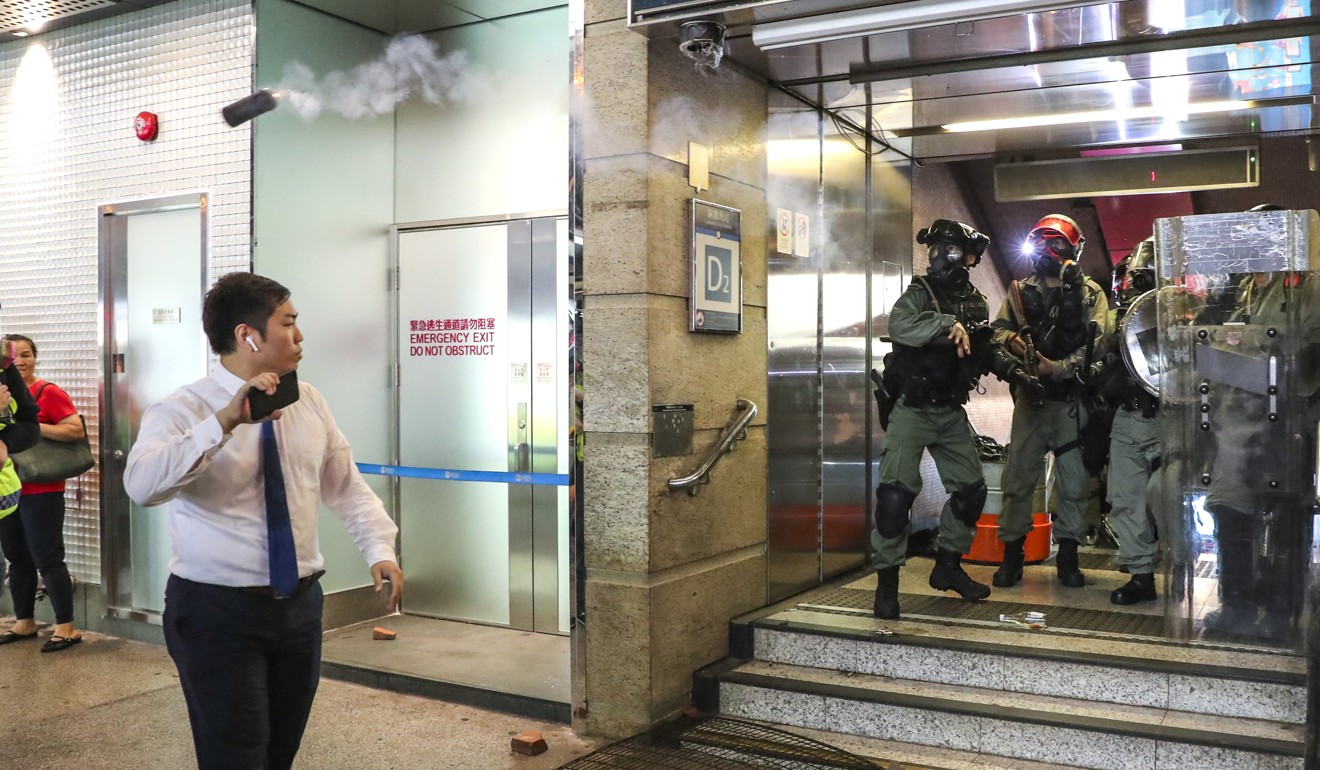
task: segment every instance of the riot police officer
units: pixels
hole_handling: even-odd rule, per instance
[[[929,264],[927,275],[914,279],[890,311],[889,330],[894,350],[886,358],[881,388],[881,417],[887,428],[880,460],[873,542],[878,581],[874,606],[875,616],[898,618],[898,572],[905,559],[911,505],[923,486],[919,469],[922,452],[929,449],[949,498],[942,510],[936,563],[928,582],[933,589],[955,591],[966,600],[981,600],[990,595],[989,587],[974,581],[961,567],[961,559],[971,546],[988,492],[971,430],[963,407],[981,375],[990,370],[1028,390],[1042,391],[1040,383],[1015,358],[991,341],[986,297],[971,284],[969,270],[979,263],[990,239],[964,223],[939,218],[916,234],[917,243],[927,246]]]
[[[1299,373],[1296,380],[1306,412],[1296,421],[1276,415],[1273,394],[1220,383],[1211,383],[1217,405],[1207,419],[1213,426],[1216,442],[1205,509],[1214,515],[1218,548],[1220,607],[1204,616],[1206,631],[1286,644],[1300,606],[1301,582],[1305,577],[1313,506],[1311,479],[1316,449],[1308,432],[1297,433],[1289,424],[1316,426],[1320,379],[1320,283],[1314,274],[1282,271],[1249,273],[1238,286],[1236,307],[1227,320],[1226,333],[1239,338],[1235,347],[1264,372],[1264,361],[1280,359]],[[1279,211],[1281,207],[1267,204],[1251,209],[1255,212]]]
[[[1128,605],[1157,599],[1154,572],[1157,557],[1156,532],[1147,510],[1147,487],[1160,461],[1161,449],[1159,438],[1159,399],[1147,391],[1123,362],[1119,353],[1117,335],[1112,335],[1108,350],[1096,367],[1093,384],[1101,391],[1104,405],[1113,410],[1107,481],[1107,499],[1112,506],[1107,519],[1117,538],[1119,547],[1118,561],[1131,576],[1128,582],[1111,593],[1111,603]],[[1115,266],[1112,325],[1116,328],[1134,301],[1155,287],[1154,238],[1148,238]]]
[[[1058,550],[1055,569],[1062,585],[1081,588],[1086,582],[1079,568],[1077,545],[1086,533],[1087,474],[1079,445],[1086,416],[1078,374],[1095,350],[1103,350],[1109,327],[1108,306],[1104,290],[1082,273],[1078,262],[1085,240],[1078,224],[1067,216],[1052,214],[1040,219],[1027,236],[1035,274],[1012,284],[1009,295],[994,323],[994,339],[1020,357],[1044,385],[1044,398],[1037,399],[1017,388],[1007,463],[1002,477],[1003,505],[999,520],[999,536],[1005,547],[1004,560],[991,581],[998,587],[1011,587],[1022,579],[1025,538],[1032,528],[1031,502],[1046,450],[1054,453],[1055,487],[1058,497],[1054,527]]]

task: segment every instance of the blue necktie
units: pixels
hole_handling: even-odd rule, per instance
[[[261,425],[261,450],[268,536],[270,585],[283,597],[291,596],[299,581],[297,559],[279,454],[275,438],[273,421],[266,421]]]

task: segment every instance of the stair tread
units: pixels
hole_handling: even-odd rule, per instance
[[[1185,740],[1223,736],[1297,744],[1305,742],[1305,726],[1271,721],[1178,712],[1166,709],[1085,701],[1046,695],[1028,695],[964,686],[909,680],[759,661],[748,661],[733,670],[735,684],[738,674],[775,678],[783,682],[804,683],[865,691],[882,696],[941,700],[953,710],[965,712],[979,711],[988,716],[1027,721],[1090,721],[1093,726],[1109,726],[1149,732],[1153,726],[1163,731],[1179,731]]]
[[[929,746],[788,725],[761,723],[830,745],[868,759],[902,762],[912,770],[1078,770],[1076,766],[1055,764],[954,749]]]
[[[1048,655],[1069,654],[1089,657],[1098,665],[1125,659],[1148,664],[1152,661],[1177,666],[1201,666],[1236,670],[1248,675],[1253,672],[1264,672],[1297,678],[1300,685],[1305,683],[1306,661],[1296,656],[1262,651],[1193,644],[1092,637],[1080,635],[1039,633],[1012,626],[960,625],[917,619],[882,620],[869,615],[842,614],[805,608],[791,608],[757,620],[755,626],[762,629],[798,623],[815,631],[872,635],[886,630],[897,636],[885,641],[900,642],[903,638],[973,644],[984,650],[994,647],[995,652],[1017,651],[1023,655]]]

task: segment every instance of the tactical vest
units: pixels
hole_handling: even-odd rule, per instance
[[[905,404],[916,407],[930,405],[960,405],[967,402],[969,391],[976,387],[977,378],[987,370],[981,366],[984,356],[976,356],[977,345],[973,345],[973,356],[959,358],[955,345],[928,344],[921,346],[911,346],[894,343],[893,366],[899,382],[899,389]],[[973,329],[985,327],[988,321],[988,305],[985,297],[969,283],[951,287],[940,284],[923,277],[915,277],[913,283],[920,282],[940,313],[954,316],[971,334]],[[973,339],[979,337],[985,342],[978,347],[984,348],[988,343],[988,334],[973,335]]]
[[[1103,398],[1111,404],[1126,411],[1136,411],[1148,418],[1156,416],[1159,404],[1159,398],[1149,393],[1127,366],[1120,353],[1115,350],[1115,359],[1111,374],[1106,377],[1103,386]],[[1115,329],[1119,328],[1128,308],[1124,306],[1119,308],[1115,315]],[[1116,345],[1124,345],[1122,337],[1116,337]]]
[[[1084,346],[1088,335],[1087,289],[1085,285],[1066,289],[1062,287],[1048,288],[1035,284],[1019,282],[1025,324],[1031,327],[1035,349],[1044,356],[1052,360],[1062,360]]]

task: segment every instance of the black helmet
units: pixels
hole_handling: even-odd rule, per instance
[[[1144,240],[1127,256],[1122,259],[1115,267],[1113,286],[1114,295],[1124,306],[1155,287],[1155,243],[1152,237]]]
[[[1261,203],[1247,210],[1250,212],[1260,212],[1281,211],[1286,210],[1284,207],[1273,203]]]
[[[929,267],[928,275],[936,280],[960,282],[968,280],[968,268],[979,264],[990,239],[970,226],[953,220],[937,218],[929,227],[921,229],[916,236],[917,243],[928,246]],[[969,266],[965,260],[968,254],[975,258]]]

